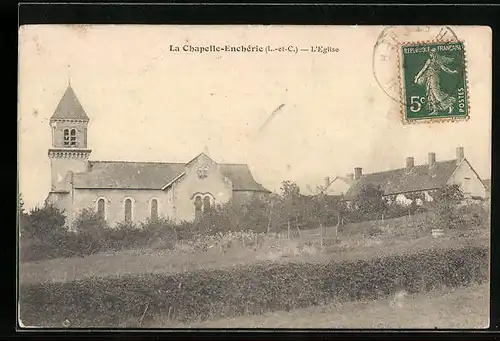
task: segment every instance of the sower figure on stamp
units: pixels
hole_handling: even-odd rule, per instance
[[[432,111],[429,115],[436,115],[440,111],[451,111],[456,99],[453,97],[447,94],[441,89],[439,73],[443,71],[450,74],[456,74],[458,70],[452,70],[445,65],[453,61],[453,58],[438,55],[435,48],[432,48],[429,53],[429,57],[423,67],[415,77],[414,82],[419,85],[426,85],[426,98],[428,106]]]

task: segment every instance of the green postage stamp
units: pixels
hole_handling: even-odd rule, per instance
[[[469,104],[465,54],[463,42],[430,42],[414,43],[401,45],[400,57],[402,100],[402,110],[405,122],[426,121],[443,121],[469,118]]]

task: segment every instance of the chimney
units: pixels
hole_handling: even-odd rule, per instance
[[[435,164],[436,160],[436,156],[434,152],[430,152],[429,154],[428,152],[428,162],[429,168],[432,168]]]
[[[457,162],[461,162],[464,158],[464,148],[462,147],[457,147],[456,150],[456,156]]]
[[[330,179],[329,177],[325,177],[324,180],[324,188],[327,189],[329,187],[330,183]]]
[[[406,171],[409,172],[413,169],[414,165],[414,158],[412,157],[407,157],[406,160]]]
[[[353,180],[354,178],[354,174],[353,173],[349,173],[348,172],[347,177],[349,180]]]
[[[362,169],[361,167],[358,167],[354,168],[354,178],[355,180],[359,180],[362,175]]]

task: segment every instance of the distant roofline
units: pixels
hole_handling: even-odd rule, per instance
[[[431,187],[427,188],[422,188],[417,190],[405,191],[393,192],[387,193],[383,193],[382,196],[384,197],[402,194],[416,193],[424,191],[428,191],[437,190],[441,188],[442,187]],[[352,200],[355,198],[352,196],[347,196],[344,194],[345,195],[341,195],[346,199],[343,201],[347,201]]]
[[[402,194],[414,193],[419,192],[426,191],[437,190],[441,188],[442,187],[431,187],[427,188],[424,188],[416,190],[408,191],[393,192],[389,193],[384,193],[383,196],[388,196]]]
[[[404,167],[398,167],[400,168],[386,169],[388,170],[379,171],[368,173],[364,173],[360,176],[362,177],[366,175],[377,174],[399,170],[403,170],[406,168]],[[458,160],[454,159],[450,159],[446,160],[437,161],[434,163],[441,163],[455,161],[455,162]],[[417,164],[412,168],[423,166],[429,166],[429,164],[428,163],[424,163],[422,164]],[[465,158],[461,160],[460,163],[457,163],[457,166],[465,160],[470,164],[466,158],[464,157]]]
[[[264,188],[262,189],[233,189],[233,192],[262,192],[273,193],[273,192],[269,190],[262,186],[262,184],[255,182]]]
[[[155,188],[137,187],[97,187],[79,186],[73,186],[73,188],[78,189],[98,190],[143,190],[156,191],[160,191],[163,189],[159,188]]]
[[[188,163],[182,162],[176,162],[156,161],[125,161],[113,160],[109,161],[97,160],[90,160],[87,162],[92,163],[130,163],[151,164],[172,164],[185,165]],[[239,165],[244,166],[248,166],[248,164],[242,163],[218,163],[214,161],[216,164],[221,165],[235,165],[235,166]]]
[[[132,163],[151,164],[174,164],[185,165],[185,163],[181,162],[174,162],[154,161],[124,161],[114,160],[110,161],[96,160],[90,160],[87,162],[92,163]]]

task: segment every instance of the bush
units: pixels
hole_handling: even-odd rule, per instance
[[[21,235],[20,242],[20,251],[19,256],[21,261],[26,261],[57,257],[58,252],[66,252],[65,243],[61,243],[61,237],[67,233],[65,226],[65,217],[64,212],[52,206],[40,208],[38,207],[31,210],[27,213],[22,210],[20,212],[19,227]]]
[[[42,241],[49,241],[53,233],[60,233],[65,229],[64,227],[66,218],[64,212],[52,206],[49,206],[41,208],[37,207],[31,210],[27,215],[23,213],[21,215],[22,219],[20,222],[20,229],[22,238],[35,239]]]
[[[72,322],[72,327],[107,327],[116,325],[125,319],[134,318],[139,319],[148,307],[145,318],[158,315],[185,322],[227,316],[257,313],[273,310],[286,310],[325,303],[335,300],[351,300],[383,298],[393,293],[399,286],[411,293],[430,290],[440,286],[455,287],[487,281],[489,275],[488,248],[470,246],[457,249],[434,249],[412,253],[358,261],[335,261],[308,263],[279,263],[267,262],[224,269],[198,270],[193,272],[153,274],[119,277],[93,278],[63,283],[42,283],[22,285],[20,289],[21,298],[20,317],[25,325],[41,326],[46,325],[59,326],[66,319]]]
[[[486,203],[469,203],[458,208],[458,213],[463,219],[465,225],[471,228],[477,228],[490,229],[490,211],[489,207],[484,204]]]

